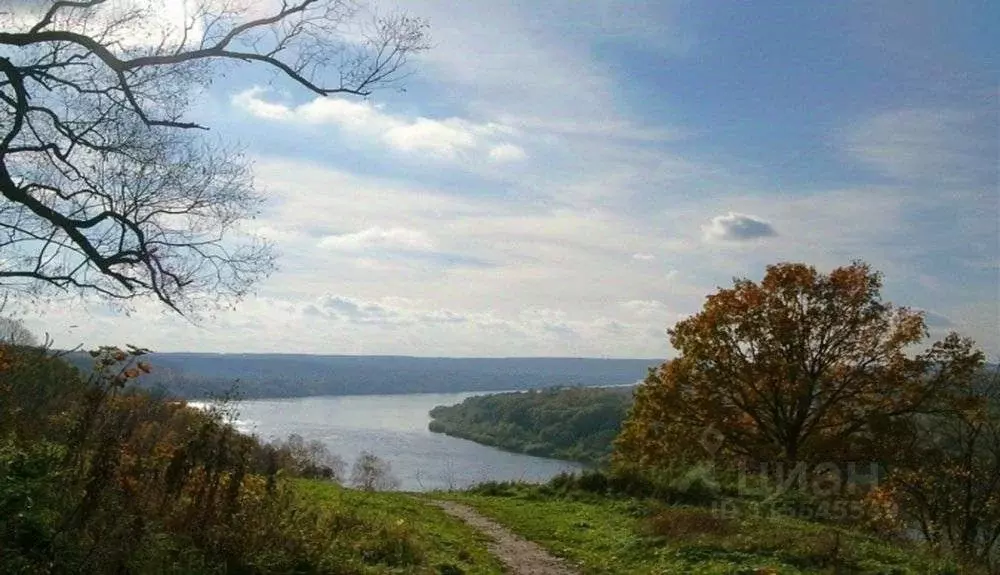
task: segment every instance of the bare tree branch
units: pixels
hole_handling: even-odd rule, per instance
[[[156,9],[96,0],[58,0],[0,15],[0,25],[0,290],[49,287],[99,295],[116,301],[151,296],[183,314],[206,302],[239,298],[273,269],[273,256],[268,245],[235,233],[241,221],[253,215],[262,201],[254,190],[246,159],[207,137],[200,124],[185,117],[193,97],[228,66],[252,65],[270,69],[291,83],[317,95],[365,96],[404,77],[409,56],[427,47],[425,23],[401,14],[358,20],[365,13],[351,0],[285,0],[262,12],[260,3],[205,0],[191,7],[177,26],[158,22]]]

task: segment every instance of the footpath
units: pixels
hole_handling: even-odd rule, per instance
[[[489,537],[492,542],[488,546],[489,550],[509,568],[513,575],[578,575],[575,571],[566,566],[565,561],[552,555],[540,546],[516,535],[498,523],[482,515],[470,507],[459,503],[444,501],[428,502],[441,508],[448,514],[461,520]]]

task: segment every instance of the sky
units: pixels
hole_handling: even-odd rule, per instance
[[[860,258],[884,274],[884,299],[926,311],[932,339],[954,330],[971,337],[994,359],[1000,356],[1000,232],[998,68],[1000,5],[985,1],[712,2],[419,0],[404,3],[406,12],[428,20],[433,47],[413,60],[405,91],[387,90],[363,99],[322,98],[250,69],[216,81],[191,113],[222,139],[244,146],[267,204],[246,229],[275,242],[280,269],[234,308],[194,319],[179,317],[147,301],[127,315],[95,305],[46,304],[23,317],[28,327],[64,346],[132,343],[160,351],[265,352],[439,356],[567,356],[671,358],[666,328],[700,309],[706,295],[742,276],[759,281],[768,263],[805,262],[825,272]]]

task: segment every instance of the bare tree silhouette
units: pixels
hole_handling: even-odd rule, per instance
[[[164,11],[177,5],[164,0],[63,0],[7,3],[0,10],[0,287],[36,291],[54,287],[78,293],[96,293],[123,305],[137,297],[152,296],[182,314],[206,304],[236,300],[273,269],[273,252],[267,244],[239,234],[239,224],[256,213],[260,200],[253,187],[247,158],[206,135],[204,127],[186,118],[195,95],[236,65],[256,65],[313,94],[361,97],[403,79],[408,57],[427,46],[423,21],[399,14],[366,18],[360,5],[352,0],[200,0],[185,2],[186,12],[175,21],[164,17]]]

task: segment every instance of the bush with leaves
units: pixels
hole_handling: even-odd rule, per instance
[[[237,432],[230,423],[231,409],[225,404],[212,404],[206,411],[136,389],[131,383],[153,368],[144,362],[145,349],[107,347],[93,351],[94,375],[87,379],[60,359],[34,350],[3,348],[5,362],[0,368],[0,381],[14,383],[0,389],[0,407],[5,411],[0,436],[0,573],[220,573],[351,573],[365,571],[367,565],[390,564],[402,570],[425,559],[406,533],[385,525],[373,525],[342,509],[309,509],[283,477],[323,472],[334,460],[321,445],[293,439],[281,449]],[[374,457],[365,466],[365,484],[379,490],[393,486],[387,467]],[[34,382],[54,392],[38,395],[28,392]]]
[[[972,342],[953,336],[938,347],[941,369],[947,371],[954,384],[948,400],[938,412],[913,418],[907,443],[902,445],[892,465],[886,492],[893,502],[894,518],[899,527],[917,527],[926,540],[956,552],[965,558],[989,565],[1000,573],[1000,371],[989,373],[982,369],[982,353],[972,352]],[[973,363],[955,361],[971,356]]]

